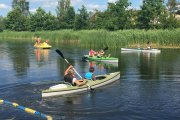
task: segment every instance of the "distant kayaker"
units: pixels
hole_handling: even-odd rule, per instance
[[[100,56],[104,56],[105,53],[104,50],[100,50],[99,52]]]
[[[147,49],[151,49],[151,45],[149,40],[147,43]]]
[[[50,40],[46,40],[42,45],[47,46],[49,41]]]
[[[89,70],[90,71],[85,74],[85,79],[92,80],[96,80],[95,76],[93,75],[94,71],[94,67],[90,67]]]
[[[36,42],[39,46],[41,43],[41,39],[38,35],[37,37]]]
[[[49,40],[47,38],[45,42],[46,43],[48,44]]]
[[[74,74],[74,70],[72,69],[73,67],[71,64],[66,70],[64,74],[64,81],[70,83],[74,86],[80,86],[85,84],[87,82],[84,80],[77,80],[77,79]]]
[[[90,49],[89,54],[90,57],[96,56],[96,52],[94,50]]]
[[[97,57],[103,57],[105,53],[103,50],[99,50],[97,53]]]

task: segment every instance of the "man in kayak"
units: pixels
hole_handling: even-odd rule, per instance
[[[147,44],[147,49],[151,49],[150,41],[148,41]]]
[[[93,80],[96,80],[95,76],[93,75],[94,71],[94,67],[90,67],[89,70],[90,71],[85,74],[85,79],[91,80],[95,81]]]
[[[72,69],[73,67],[71,64],[66,70],[64,74],[64,81],[70,83],[74,86],[80,86],[86,84],[86,81],[84,80],[77,80],[77,79],[74,74],[74,70]]]

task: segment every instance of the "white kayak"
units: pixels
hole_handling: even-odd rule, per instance
[[[158,49],[150,49],[136,48],[121,48],[121,52],[146,52],[155,53],[159,53],[162,52]]]
[[[42,91],[42,97],[45,97],[58,96],[72,94],[76,93],[85,92],[88,90],[90,90],[98,88],[102,86],[104,86],[114,82],[114,81],[119,80],[120,76],[120,72],[113,72],[115,73],[111,73],[102,75],[98,75],[97,74],[96,79],[95,81],[91,80],[87,80],[86,84],[82,86],[72,86],[68,84],[65,84],[65,83],[52,86],[51,87],[47,89]]]

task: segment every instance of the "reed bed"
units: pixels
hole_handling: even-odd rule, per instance
[[[148,41],[155,47],[161,48],[162,47],[180,47],[180,29],[166,30],[141,30],[135,29],[133,30],[122,30],[111,32],[112,31],[100,30],[84,30],[78,31],[70,30],[50,31],[30,32],[19,32],[5,31],[0,33],[0,39],[9,39],[27,40],[31,40],[36,37],[39,36],[44,40],[48,39],[52,42],[55,42],[56,44],[61,43],[65,43],[83,46],[83,47],[94,48],[99,48],[99,47],[103,48],[107,46],[111,47],[111,48],[132,47],[144,47]]]

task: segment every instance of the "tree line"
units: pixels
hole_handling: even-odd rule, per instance
[[[56,10],[56,15],[54,15],[50,12],[45,12],[45,10],[40,7],[37,9],[35,13],[29,13],[29,3],[24,0],[12,0],[12,10],[8,13],[6,17],[0,17],[0,31],[6,30],[15,31],[44,31],[51,30],[49,31],[64,29],[72,29],[76,30],[91,29],[104,29],[112,31],[118,30],[129,29],[159,29],[180,28],[180,20],[175,16],[180,15],[180,11],[178,7],[180,3],[175,0],[169,0],[165,5],[164,0],[143,0],[142,6],[140,6],[140,10],[129,9],[132,4],[127,0],[118,0],[114,3],[108,3],[107,9],[103,11],[95,10],[92,12],[88,12],[85,6],[83,5],[75,12],[74,6],[71,6],[71,0],[58,0],[58,4]]]

